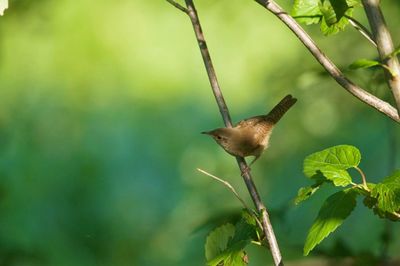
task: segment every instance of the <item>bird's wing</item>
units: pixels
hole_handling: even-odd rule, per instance
[[[260,116],[256,116],[246,119],[242,120],[238,123],[236,127],[241,128],[253,127],[259,123],[262,122],[266,121],[267,117],[266,115],[258,115]]]
[[[237,127],[241,128],[252,127],[256,125],[261,122],[268,122],[268,123],[273,125],[277,123],[286,112],[296,103],[297,99],[292,97],[291,95],[287,95],[266,115],[262,115],[256,116],[240,121],[237,125]]]

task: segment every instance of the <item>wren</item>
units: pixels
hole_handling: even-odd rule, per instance
[[[297,99],[292,97],[291,95],[286,95],[267,115],[261,115],[248,118],[241,121],[234,127],[230,128],[219,128],[201,133],[210,135],[225,151],[234,156],[238,156],[242,157],[253,156],[255,157],[248,167],[250,167],[261,155],[268,146],[270,137],[273,129],[275,125],[290,108],[296,103]]]

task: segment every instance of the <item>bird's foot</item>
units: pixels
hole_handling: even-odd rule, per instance
[[[241,175],[242,177],[247,174],[249,174],[251,170],[250,166],[245,165],[247,166],[241,171]]]

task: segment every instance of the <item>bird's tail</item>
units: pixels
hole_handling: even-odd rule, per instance
[[[275,124],[276,123],[280,120],[285,113],[296,103],[297,99],[293,97],[289,94],[282,99],[267,115],[267,120],[268,120]]]

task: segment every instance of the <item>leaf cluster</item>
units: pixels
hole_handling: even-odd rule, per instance
[[[212,266],[220,265],[231,266],[240,266],[248,264],[248,260],[247,255],[244,249],[249,243],[258,243],[261,230],[257,227],[256,218],[246,210],[243,210],[240,220],[234,225],[230,223],[227,223],[214,229],[207,237],[205,247],[205,253],[207,261],[207,265]]]
[[[324,35],[332,35],[344,30],[349,23],[348,17],[352,17],[354,7],[360,5],[360,0],[295,0],[293,6],[291,14],[295,18],[301,23],[308,25],[315,24],[320,24],[320,29]]]
[[[310,251],[331,233],[337,229],[350,214],[357,204],[356,197],[364,197],[363,203],[377,215],[382,218],[389,219],[393,221],[400,221],[400,169],[389,176],[384,178],[380,183],[375,184],[366,182],[364,173],[358,166],[361,160],[361,153],[356,147],[348,145],[339,145],[311,154],[305,158],[303,166],[303,171],[306,177],[314,181],[313,185],[299,189],[295,202],[297,204],[309,198],[324,184],[330,184],[342,189],[328,197],[321,208],[316,219],[310,229],[304,247],[304,255],[308,255]],[[355,168],[361,175],[363,182],[359,184],[354,182],[347,169]]]

